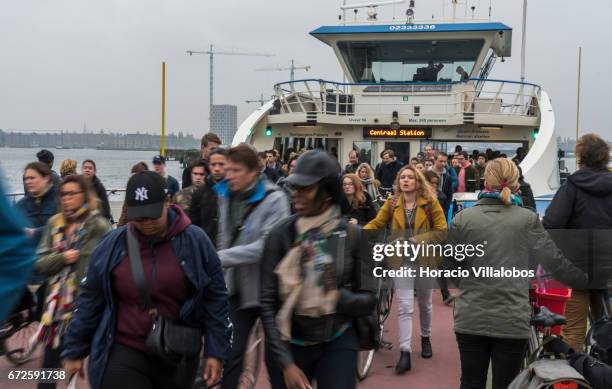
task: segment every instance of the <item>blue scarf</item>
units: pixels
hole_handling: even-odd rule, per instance
[[[500,199],[500,191],[496,191],[484,190],[479,193],[478,198],[478,199],[487,198]],[[523,206],[522,198],[518,195],[511,193],[511,204],[519,206]]]

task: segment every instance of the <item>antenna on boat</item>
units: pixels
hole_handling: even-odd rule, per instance
[[[368,8],[368,21],[376,21],[378,12],[377,13],[377,8],[383,6],[399,4],[405,3],[405,0],[386,0],[388,1],[373,2],[357,4],[348,5],[344,4],[340,9],[344,11],[348,9],[353,9],[355,14],[355,22],[357,18],[358,9],[363,8]]]
[[[413,24],[414,22],[415,10],[414,12],[415,4],[415,0],[410,0],[409,5],[409,7],[406,12],[407,18],[407,24]]]

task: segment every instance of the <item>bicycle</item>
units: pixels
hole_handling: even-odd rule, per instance
[[[256,385],[261,365],[261,360],[263,351],[264,331],[260,320],[258,319],[253,327],[249,337],[243,360],[243,365],[241,375],[239,379],[238,386],[239,389],[253,389]],[[199,373],[192,389],[210,389],[218,387],[221,381],[214,383],[209,386],[203,381]],[[234,364],[222,372],[226,374],[235,369],[239,368],[240,364]]]
[[[4,355],[9,361],[15,365],[20,365],[30,361],[39,343],[35,336],[38,330],[40,318],[42,313],[42,301],[41,293],[45,290],[43,286],[33,285],[28,287],[20,303],[7,318],[5,325],[0,330],[0,355]]]
[[[263,346],[264,334],[263,327],[260,320],[258,319],[254,326],[250,335],[247,348],[245,352],[244,363],[243,368],[238,387],[241,389],[251,389],[255,387],[261,365],[261,359],[263,351]]]
[[[392,343],[383,340],[385,322],[389,316],[393,300],[394,290],[393,288],[386,285],[383,279],[379,279],[376,293],[377,301],[376,311],[378,315],[379,331],[379,336],[380,342],[378,348],[392,349]],[[363,381],[367,377],[373,362],[374,354],[377,350],[373,349],[371,350],[360,351],[358,355],[357,374],[359,381]]]

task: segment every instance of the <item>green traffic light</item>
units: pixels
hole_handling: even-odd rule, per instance
[[[271,137],[272,135],[272,129],[271,127],[267,127],[265,133],[266,136]]]
[[[539,134],[539,128],[535,128],[537,129],[534,129],[532,135],[533,139],[537,139],[537,138]]]

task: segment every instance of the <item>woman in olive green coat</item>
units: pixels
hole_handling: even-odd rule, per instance
[[[43,368],[61,368],[60,358],[62,337],[70,321],[80,280],[85,276],[90,259],[91,252],[104,235],[111,229],[108,221],[97,212],[98,200],[89,184],[82,176],[72,175],[66,177],[59,186],[60,204],[60,212],[49,219],[39,244],[35,269],[47,278],[47,287],[44,311],[41,320],[38,339],[45,344]],[[39,384],[39,388],[54,388],[56,384]]]
[[[506,159],[499,158],[488,162],[484,174],[485,188],[480,194],[476,205],[457,214],[450,225],[449,240],[457,247],[461,244],[484,245],[484,252],[464,258],[456,258],[456,265],[469,270],[469,276],[459,280],[459,293],[455,301],[454,326],[461,359],[461,389],[486,388],[488,368],[492,363],[493,389],[507,388],[514,377],[519,373],[527,345],[532,310],[529,299],[529,276],[518,277],[506,274],[501,277],[495,275],[476,273],[486,268],[501,271],[528,271],[536,268],[539,263],[559,280],[571,285],[586,283],[586,276],[565,258],[544,229],[537,214],[522,206],[518,183],[519,173],[514,163]]]

